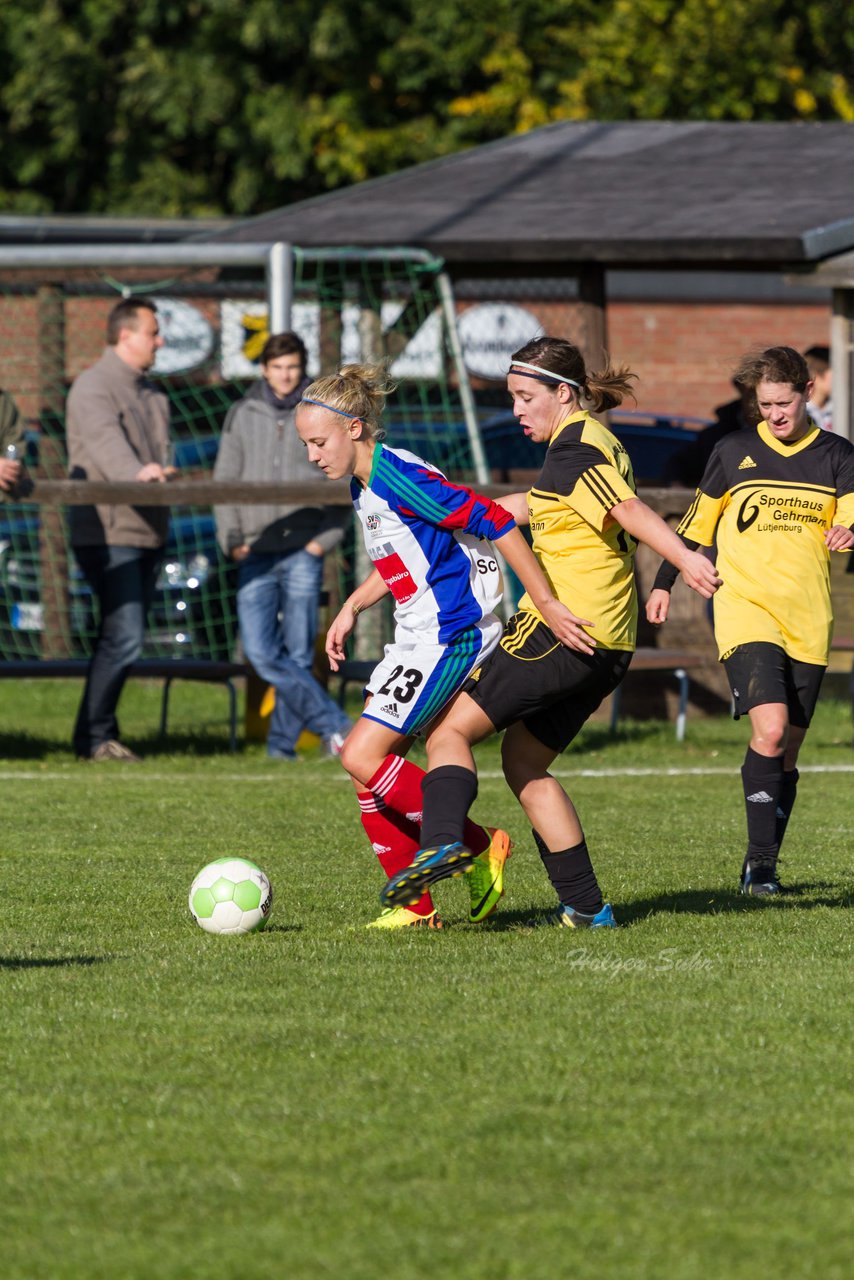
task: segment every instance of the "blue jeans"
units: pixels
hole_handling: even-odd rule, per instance
[[[347,733],[351,725],[347,717],[311,674],[318,623],[318,606],[322,582],[323,558],[301,550],[282,555],[275,553],[250,553],[238,566],[237,612],[245,655],[260,677],[276,689],[275,706],[268,731],[268,754],[292,754],[304,727],[324,739],[337,732]]]
[[[119,738],[116,708],[130,667],[139,657],[143,647],[146,615],[152,601],[164,554],[162,549],[104,545],[74,548],[74,552],[83,573],[99,603],[100,625],[73,734],[73,746],[77,755],[88,756],[105,741]]]

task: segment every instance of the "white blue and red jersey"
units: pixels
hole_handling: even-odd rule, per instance
[[[422,731],[453,696],[475,666],[485,658],[500,638],[501,624],[495,613],[501,598],[501,574],[489,539],[498,539],[516,526],[510,514],[497,504],[447,480],[439,470],[412,454],[377,444],[368,487],[351,482],[351,490],[369,557],[395,598],[395,638],[371,677],[366,691],[373,696],[364,715],[406,735]]]
[[[498,539],[516,526],[510,514],[497,504],[447,480],[437,468],[408,452],[376,444],[368,487],[351,480],[351,491],[369,557],[396,600],[395,619],[397,632],[417,633],[417,639],[429,643],[445,643],[494,612],[501,599],[501,577],[490,546],[482,540]]]

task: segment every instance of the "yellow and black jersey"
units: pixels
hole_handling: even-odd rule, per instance
[[[823,536],[833,524],[854,525],[854,447],[847,440],[814,427],[794,446],[778,441],[763,421],[757,428],[733,433],[719,442],[709,460],[694,501],[676,531],[686,539],[707,547],[717,543],[717,567],[723,583],[714,599],[715,633],[721,658],[740,644],[768,641],[781,647],[793,660],[825,665],[832,631],[828,551]]]
[[[633,572],[634,540],[608,515],[615,505],[637,496],[629,455],[614,435],[588,413],[581,411],[564,421],[551,438],[542,472],[527,496],[534,550],[557,598],[578,616],[593,623],[589,630],[599,644],[610,649],[633,650],[636,642],[637,606]],[[518,607],[539,616],[526,593]]]

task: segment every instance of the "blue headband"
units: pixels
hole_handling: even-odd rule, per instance
[[[344,416],[351,420],[359,417],[359,415],[347,412],[330,405],[322,401],[303,396],[301,402],[318,406],[341,416]]]

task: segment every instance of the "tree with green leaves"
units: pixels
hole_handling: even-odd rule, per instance
[[[470,0],[464,11],[449,0],[362,0],[357,7],[342,0],[247,0],[237,9],[230,0],[5,0],[0,9],[0,211],[25,213],[82,212],[161,216],[229,214],[245,216],[558,119],[854,120],[854,11],[846,0],[531,0],[523,8],[506,0]]]

